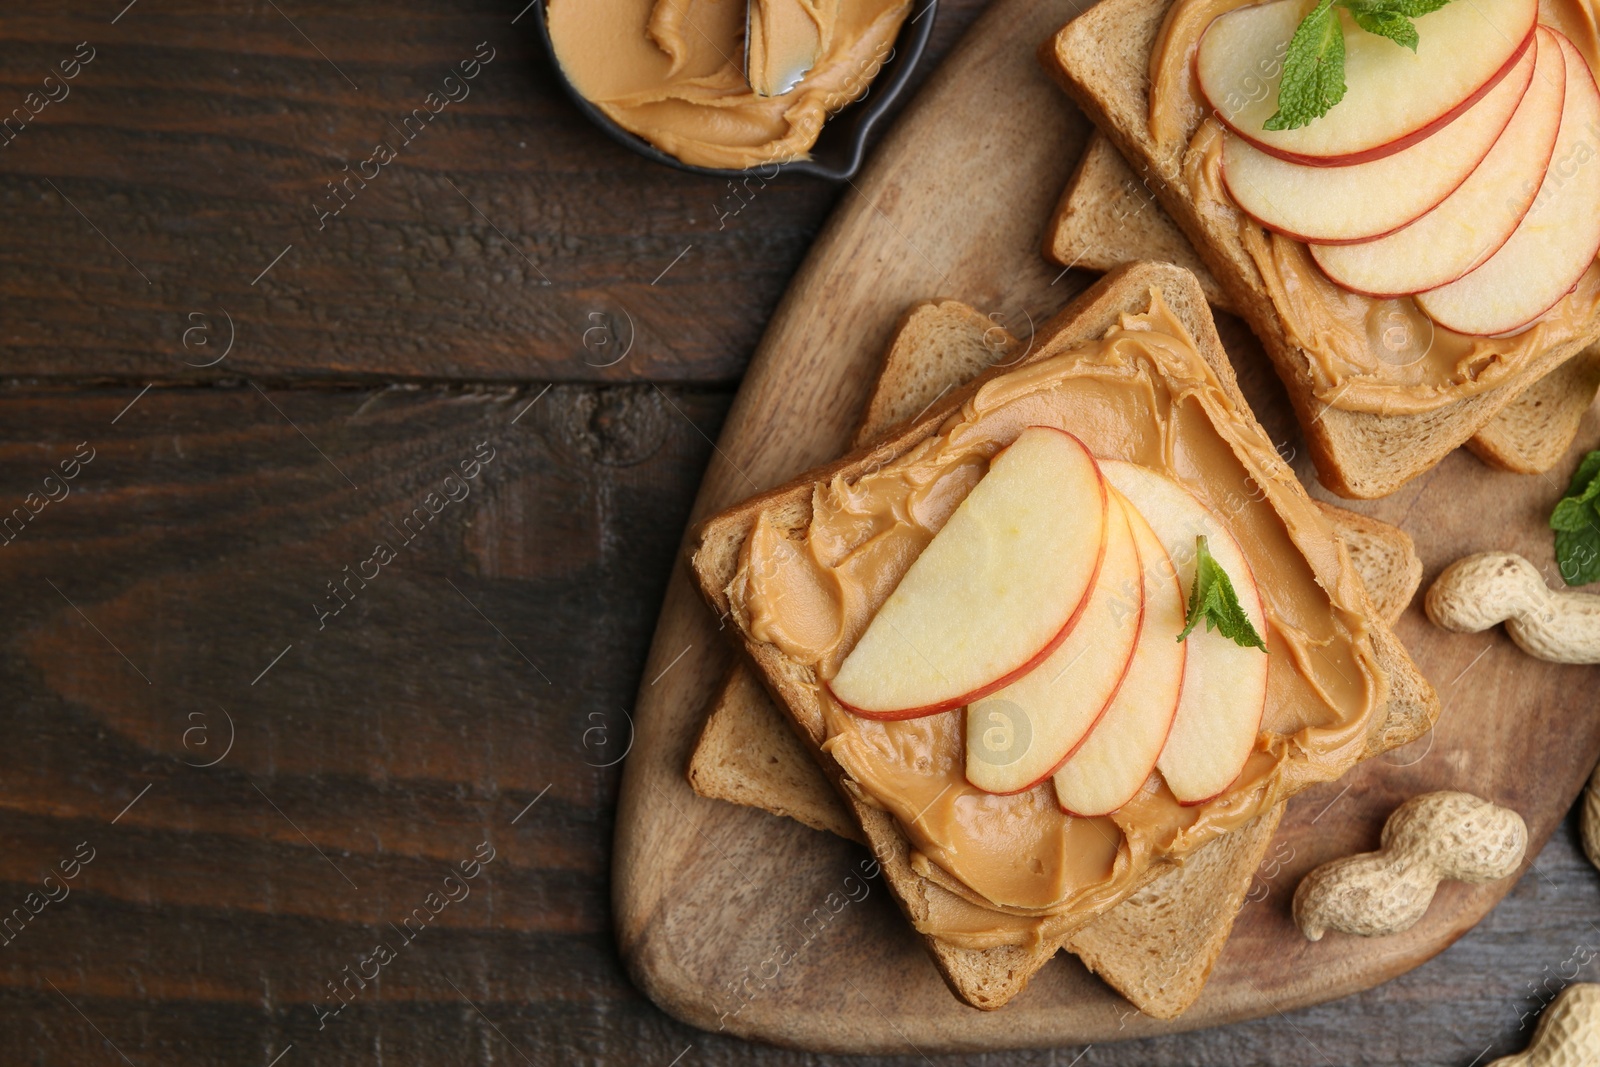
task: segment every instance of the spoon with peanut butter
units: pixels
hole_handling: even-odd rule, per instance
[[[744,62],[746,78],[754,92],[761,97],[781,96],[799,84],[812,69],[825,48],[825,31],[831,28],[838,0],[747,0]]]
[[[620,142],[652,158],[701,173],[737,175],[759,170],[767,181],[781,169],[837,180],[855,173],[862,160],[867,132],[905,85],[928,37],[937,0],[546,0],[539,27],[567,87],[587,115]],[[853,107],[879,81],[871,105]]]

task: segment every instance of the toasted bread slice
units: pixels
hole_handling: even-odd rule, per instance
[[[1048,227],[1044,243],[1045,256],[1062,265],[1103,272],[1128,261],[1149,260],[1171,261],[1192,271],[1214,307],[1233,312],[1229,298],[1186,237],[1156,200],[1149,176],[1141,178],[1103,134],[1093,133]],[[1517,473],[1542,473],[1553,467],[1571,446],[1582,418],[1600,388],[1600,346],[1593,346],[1526,388],[1466,443],[1485,463]]]
[[[1166,264],[1133,264],[1105,278],[1053,321],[1026,363],[1055,354],[1102,335],[1122,314],[1146,311],[1154,289],[1195,338],[1220,385],[1256,432],[1214,329],[1204,297],[1192,275]],[[760,671],[767,688],[779,696],[802,741],[840,791],[846,805],[881,864],[897,902],[916,926],[942,905],[942,889],[913,872],[908,841],[888,813],[868,805],[842,784],[840,767],[820,751],[820,713],[808,683],[809,671],[771,646],[741,634],[745,650]],[[921,419],[869,453],[859,453],[723,513],[701,526],[690,562],[703,594],[719,614],[728,611],[726,587],[736,571],[743,543],[757,516],[764,513],[786,526],[804,525],[815,481],[838,475],[849,477],[875,462],[891,460],[927,437],[977,386],[954,391]],[[1020,991],[1039,966],[1081,929],[1082,916],[1034,946],[967,949],[929,938],[929,947],[942,974],[960,998],[976,1007],[996,1008]],[[1388,699],[1366,740],[1365,755],[1374,755],[1422,735],[1437,717],[1438,699],[1387,627],[1374,617],[1372,631],[1377,667],[1386,683]],[[1132,893],[1173,866],[1165,860],[1151,867],[1143,882],[1128,886]],[[1300,492],[1285,468],[1280,479],[1286,492]]]
[[[1175,1018],[1195,1002],[1226,942],[1239,909],[1283,812],[1280,804],[1247,829],[1210,844],[1074,934],[1064,945],[1141,1012],[1156,1018]],[[742,661],[732,667],[714,699],[690,760],[688,778],[699,795],[763,809],[860,843],[864,835],[752,668]],[[1422,567],[1409,536],[1393,526],[1318,502],[1345,543],[1379,613],[1392,624],[1410,602],[1420,582]]]
[[[1232,928],[1238,908],[1274,832],[1281,808],[1247,831],[1214,843],[1074,935],[1067,947],[1142,1012],[1158,1018],[1174,1018],[1196,1000]],[[759,808],[859,842],[863,834],[746,662],[735,663],[715,696],[688,766],[689,783],[702,796]],[[1018,358],[1022,344],[976,310],[955,300],[917,304],[902,318],[856,436],[857,445],[870,444],[890,426],[916,418],[930,404],[996,363]],[[1393,526],[1318,502],[1348,549],[1378,613],[1391,624],[1410,602],[1420,582],[1421,564],[1408,535]]]
[[[1191,270],[1213,307],[1233,314],[1237,310],[1189,240],[1156,199],[1153,189],[1158,179],[1148,174],[1143,178],[1103,133],[1097,130],[1090,135],[1078,165],[1064,190],[1044,235],[1043,250],[1045,257],[1064,266],[1106,272],[1124,263],[1145,260],[1170,262]]]
[[[731,668],[712,700],[702,732],[691,755],[687,776],[693,788],[702,796],[757,808],[851,840],[862,841],[862,833],[785,720],[753,669],[741,660]],[[1420,582],[1423,567],[1409,536],[1394,526],[1318,501],[1348,551],[1379,615],[1392,625],[1410,603]],[[1185,866],[1155,884],[1175,889],[1184,879]]]
[[[692,751],[688,771],[689,784],[701,796],[759,808],[856,842],[866,843],[862,831],[761,683],[759,675],[745,662],[739,661],[729,670],[712,701],[704,727]]]
[[[1149,131],[1148,71],[1152,49],[1174,0],[1104,0],[1070,22],[1040,48],[1041,63],[1139,172],[1152,176],[1146,184],[1193,244],[1233,308],[1249,322],[1285,384],[1322,483],[1337,494],[1359,498],[1382,497],[1433,466],[1483,428],[1525,387],[1545,376],[1600,337],[1600,319],[1590,322],[1583,337],[1535,354],[1502,384],[1422,414],[1375,414],[1331,407],[1314,395],[1308,355],[1289,339],[1260,273],[1240,237],[1239,215],[1232,211],[1202,211],[1179,177],[1185,145],[1157,146]]]
[[[1280,804],[1249,827],[1202,847],[1182,866],[1167,873],[1075,933],[1064,945],[1140,1011],[1157,1018],[1176,1018],[1196,1000],[1231,931],[1237,913],[1283,812]],[[863,832],[750,667],[741,662],[731,670],[718,693],[690,761],[690,782],[700,795],[764,809],[851,840],[863,841]],[[1031,969],[1007,979],[991,976],[985,981],[986,994],[1002,1002],[1021,989]],[[929,937],[930,948],[954,961],[963,958],[962,950]],[[1034,970],[1057,949],[1053,942],[1036,964]]]
[[[1197,1000],[1231,932],[1239,910],[1270,845],[1285,808],[1279,804],[1260,815],[1254,823],[1197,851],[1176,871],[1156,879],[1076,933],[1065,946],[1139,1010],[1157,1019],[1174,1019]]]
[[[757,808],[851,840],[863,839],[836,792],[828,785],[751,667],[741,660],[731,668],[709,706],[706,723],[692,753],[687,775],[692,786],[702,796]],[[1348,551],[1379,615],[1392,625],[1408,606],[1420,583],[1422,566],[1409,536],[1394,526],[1318,501]],[[1186,867],[1167,875],[1158,885],[1181,884]]]
[[[968,305],[956,300],[922,302],[912,306],[901,318],[852,441],[855,447],[863,447],[883,437],[892,427],[918,418],[934,404],[991,367],[1006,366],[1024,357],[1026,347],[1003,327]]]
[[[1576,437],[1583,417],[1600,389],[1600,345],[1593,345],[1522,391],[1501,413],[1468,441],[1466,446],[1487,464],[1518,473],[1535,474],[1547,472],[1562,459]]]

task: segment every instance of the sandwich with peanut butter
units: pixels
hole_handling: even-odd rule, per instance
[[[746,653],[839,793],[885,871],[896,898],[960,998],[996,1008],[1074,934],[1206,845],[1244,830],[1305,786],[1334,779],[1363,759],[1420,736],[1437,716],[1438,702],[1372,603],[1336,531],[1283,462],[1241,398],[1196,281],[1177,267],[1139,264],[1114,273],[1057,318],[1021,365],[990,371],[884,442],[713,518],[700,529],[691,563],[707,601],[731,620]]]
[[[1094,131],[1047,227],[1043,244],[1044,255],[1059,265],[1103,272],[1130,261],[1149,260],[1172,262],[1193,271],[1214,308],[1232,313],[1237,310],[1182,231],[1149,192],[1152,187],[1125,159],[1102,133]],[[1576,438],[1582,419],[1600,389],[1600,344],[1595,344],[1520,391],[1498,414],[1465,443],[1484,463],[1500,469],[1525,474],[1546,473],[1562,459]]]
[[[1226,296],[1259,335],[1291,395],[1324,485],[1349,497],[1385,495],[1473,437],[1519,394],[1600,337],[1600,139],[1600,98],[1593,75],[1600,44],[1589,0],[1489,0],[1479,3],[1330,0],[1106,0],[1063,29],[1041,52],[1044,63],[1132,164],[1152,176],[1153,192],[1188,237]]]
[[[1074,934],[1063,946],[1143,1014],[1164,1020],[1179,1016],[1197,1000],[1255,883],[1255,875],[1271,845],[1281,807],[1263,815],[1246,830],[1220,838]],[[711,703],[688,765],[689,784],[702,796],[757,808],[857,841],[861,831],[748,663],[734,663]],[[874,443],[890,428],[917,417],[950,390],[964,385],[983,371],[1020,359],[1026,346],[979,311],[952,299],[914,304],[900,321],[854,439],[859,446]],[[1321,510],[1345,545],[1378,614],[1392,624],[1412,599],[1420,581],[1421,564],[1409,537],[1393,526],[1319,502]],[[1032,972],[1024,967],[1012,984],[1019,989]],[[1004,1000],[1006,988],[985,991]]]

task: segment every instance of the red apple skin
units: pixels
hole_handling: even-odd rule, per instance
[[[1180,807],[1188,808],[1197,807],[1212,802],[1230,791],[1242,776],[1245,769],[1241,768],[1239,775],[1225,787],[1212,796],[1196,800],[1178,801]]]
[[[1098,554],[1087,590],[1072,614],[1062,628],[1036,655],[1013,671],[972,692],[931,705],[888,712],[869,711],[856,708],[842,700],[835,694],[830,683],[825,683],[829,696],[843,709],[863,719],[884,722],[911,720],[957,709],[1000,690],[1028,673],[1049,656],[1064,642],[1086,610],[1098,579],[1106,548],[1107,524],[1103,523]],[[1103,474],[1088,447],[1075,435],[1055,427],[1042,426],[1029,428],[1050,429],[1072,438],[1090,458],[1096,478],[1102,510],[1107,507],[1107,485]]]
[[[1131,649],[1117,682],[1093,720],[1078,739],[1056,764],[1025,785],[1009,791],[993,791],[972,783],[963,769],[963,781],[971,787],[991,796],[1013,796],[1028,792],[1049,780],[1073,757],[1087,740],[1113,703],[1133,661],[1133,652]],[[1144,620],[1144,607],[1141,603],[1138,627],[1132,648],[1136,650]],[[1016,674],[1019,678],[1026,671]]]
[[[1293,163],[1316,167],[1333,167],[1357,164],[1385,157],[1421,142],[1448,124],[1477,102],[1492,89],[1511,71],[1533,43],[1537,29],[1537,23],[1511,57],[1480,87],[1454,108],[1429,123],[1405,136],[1361,152],[1338,156],[1314,156],[1290,152],[1270,146],[1254,137],[1248,132],[1227,121],[1220,108],[1210,105],[1210,114],[1229,130],[1261,151]],[[1197,69],[1192,73],[1192,85],[1201,86]]]
[[[1470,176],[1469,172],[1436,202],[1424,212],[1385,231],[1357,238],[1333,239],[1318,238],[1298,233],[1285,227],[1268,222],[1246,212],[1254,223],[1269,231],[1299,242],[1309,245],[1352,245],[1380,239],[1388,236],[1408,226],[1447,200]],[[1350,165],[1368,160],[1352,159],[1348,161]],[[1224,164],[1223,181],[1226,189],[1226,173]],[[1270,153],[1281,158],[1288,158],[1279,153]]]
[[[1329,240],[1325,239],[1315,239],[1278,226],[1273,225],[1251,216],[1251,221],[1265,230],[1304,244],[1338,245],[1353,244],[1387,237],[1410,224],[1411,220],[1387,231],[1362,238]]]
[[[1187,657],[1187,646],[1179,646],[1184,650],[1178,663],[1179,684],[1173,693],[1170,706],[1166,712],[1161,744],[1157,747],[1144,777],[1147,782],[1150,774],[1156,771],[1155,763],[1170,731],[1183,697],[1185,686],[1183,678],[1185,661]],[[1120,809],[1121,804],[1107,811],[1087,812],[1076,811],[1063,802],[1058,788],[1055,792],[1059,809],[1065,814],[1079,818],[1102,817]],[[1132,669],[1134,659],[1138,656],[1139,645],[1146,637],[1142,630],[1149,620],[1149,599],[1147,598],[1142,610],[1143,616],[1140,621],[1141,632],[1123,675],[1124,681]],[[1140,568],[1141,576],[1151,574],[1151,567],[1157,567],[1156,574],[1160,573],[1162,568],[1154,560],[1146,562],[1141,551],[1140,556]],[[1056,770],[1060,771],[1081,746],[1087,742],[1094,732],[1094,727],[1090,727],[1080,742]],[[1181,585],[1174,570],[1171,576],[1178,598],[1178,607],[1181,613],[1184,603]],[[1116,700],[1117,692],[1114,692],[1102,710],[1100,718],[1104,717]],[[1161,557],[1167,569],[1173,568],[1170,559],[1163,550]],[[1152,639],[1167,640],[1165,635],[1153,634]],[[1134,506],[1124,498],[1124,505],[1132,511]],[[1122,800],[1122,804],[1126,804],[1132,797]],[[1118,681],[1118,693],[1123,682]],[[1144,522],[1142,516],[1139,521]],[[1096,726],[1100,725],[1097,719]]]
[[[1331,239],[1316,238],[1297,233],[1289,229],[1267,222],[1245,212],[1240,208],[1239,210],[1248,216],[1253,223],[1268,231],[1307,245],[1351,245],[1381,239],[1405,228],[1421,216],[1408,220],[1386,231],[1358,238],[1342,239]],[[1461,183],[1449,191],[1453,193]]]
[[[1245,767],[1241,766],[1239,772],[1230,783],[1209,797],[1177,802],[1183,807],[1194,807],[1211,802],[1229,791],[1243,774]],[[1271,660],[1269,656],[1267,667],[1269,679],[1267,686],[1263,686],[1263,697],[1261,705],[1257,712],[1254,733],[1259,737],[1260,725],[1263,720],[1266,701],[1266,694],[1270,689]],[[1244,765],[1248,766],[1248,754]],[[1250,581],[1254,580],[1252,575]]]
[[[1086,814],[1081,812],[1075,811],[1059,801],[1059,793],[1057,796],[1058,806],[1063,813],[1070,816],[1078,818],[1087,818],[1100,817],[1111,814],[1113,812],[1103,812]],[[1183,686],[1180,682],[1179,690],[1177,694],[1177,701],[1174,702],[1167,718],[1167,724],[1169,732],[1173,720],[1175,719],[1177,710],[1182,697]],[[1056,772],[1060,771],[1065,764],[1088,739],[1093,730],[1091,726],[1091,730],[1085,734],[1084,738],[1062,762],[1054,769],[1049,777],[1053,777]],[[1180,805],[1186,807],[1204,803],[1211,799],[1216,799],[1213,797],[1205,800],[1196,801]],[[1105,713],[1105,710],[1109,709],[1111,701],[1107,701],[1106,709],[1102,709],[1102,717]],[[1158,773],[1153,765],[1150,770],[1150,773]],[[1226,788],[1217,794],[1219,796],[1224,792],[1228,792]],[[1258,733],[1259,731],[1259,721],[1258,723]],[[1228,788],[1231,788],[1231,784]]]
[[[1493,334],[1471,334],[1461,331],[1464,336],[1485,336],[1493,338],[1513,336],[1529,328],[1567,296],[1571,294],[1582,281],[1590,268],[1586,265],[1584,271],[1558,296],[1537,313],[1531,315],[1520,323]],[[1600,247],[1597,247],[1591,261],[1600,256]],[[1440,324],[1444,329],[1451,329],[1451,327]]]
[[[1593,265],[1595,258],[1600,255],[1600,245],[1597,245],[1569,285],[1560,294],[1535,313],[1529,315],[1520,322],[1491,334],[1473,334],[1466,330],[1441,322],[1440,326],[1446,329],[1453,329],[1470,336],[1511,336],[1529,328],[1541,317],[1577,288]],[[1566,52],[1569,68],[1569,78],[1573,62],[1577,63],[1578,76],[1591,96],[1600,92],[1594,73],[1580,49],[1563,34],[1552,30],[1553,35],[1559,40]],[[1424,300],[1427,294],[1419,294]],[[1431,314],[1424,309],[1425,314]]]
[[[1529,328],[1567,296],[1571,294],[1582,281],[1590,268],[1587,264],[1584,269],[1561,294],[1538,312],[1531,315],[1520,323],[1493,334],[1478,335],[1468,334],[1462,331],[1464,336],[1475,336],[1502,337],[1513,336]],[[1594,254],[1590,256],[1591,262],[1600,255],[1600,247],[1597,247]],[[1446,330],[1452,328],[1445,325]]]
[[[963,771],[963,781],[972,788],[978,789],[987,795],[998,796],[1012,796],[1027,792],[1050,780],[1078,751],[1086,741],[1115,698],[1115,689],[1111,697],[1102,706],[1094,721],[1079,739],[1059,761],[1036,779],[1021,787],[1010,791],[998,792],[985,789],[971,783]],[[1127,669],[1133,659],[1130,655],[1128,663],[1124,665],[1122,677],[1117,684],[1120,689],[1121,680],[1126,678]]]
[[[1260,218],[1241,207],[1255,223],[1270,231],[1311,246],[1320,245],[1334,246],[1359,244],[1389,236],[1406,227],[1442,204],[1472,176],[1470,169],[1460,180],[1426,209],[1384,231],[1359,237],[1336,239],[1320,238],[1299,233],[1286,227]],[[1452,113],[1451,119],[1459,117],[1501,83],[1515,68],[1530,49],[1530,44],[1526,42],[1505,68],[1500,72],[1466,105]],[[1353,165],[1371,160],[1347,156],[1340,166]],[[1221,164],[1224,189],[1228,188],[1226,157],[1224,152]],[[1501,135],[1516,115],[1514,106],[1507,114],[1505,123],[1500,128]],[[1384,158],[1398,153],[1403,148],[1384,152],[1372,158]],[[1431,132],[1436,133],[1449,122],[1440,122],[1435,124]],[[1268,151],[1276,158],[1289,159],[1288,154]],[[1259,143],[1240,134],[1242,139],[1259,148]],[[1537,42],[1537,26],[1529,41]],[[1528,82],[1534,75],[1534,67],[1529,67]]]
[[[1415,295],[1416,291],[1396,292],[1375,292],[1369,291],[1359,286],[1352,285],[1343,280],[1335,279],[1330,274],[1329,279],[1338,287],[1352,293],[1378,300],[1399,299]],[[1492,249],[1488,250],[1488,254],[1481,260],[1470,268],[1455,275],[1442,282],[1438,283],[1440,286],[1449,284],[1464,276],[1490,257],[1509,240],[1515,229],[1515,225],[1506,234],[1499,244]],[[1547,169],[1553,155],[1557,140],[1552,139],[1545,157],[1545,167],[1540,170]],[[1530,198],[1526,207],[1516,219],[1516,223],[1520,224],[1521,220],[1532,207],[1535,202],[1534,198]],[[1321,268],[1322,262],[1318,257],[1316,244],[1308,242],[1310,246],[1310,253]],[[1447,200],[1437,206],[1436,210],[1443,210],[1449,206]],[[1317,242],[1323,244],[1358,243],[1360,242]],[[1552,39],[1550,46],[1555,48],[1559,54],[1560,49]],[[1536,68],[1535,77],[1539,76]],[[1572,288],[1576,288],[1576,280]],[[1543,60],[1542,52],[1539,59]],[[1539,30],[1536,28],[1536,35]]]
[[[1260,691],[1242,692],[1234,682],[1239,663],[1219,669],[1225,673],[1209,678],[1210,688],[1190,688],[1207,684],[1206,657],[1196,658],[1196,648],[1191,645],[1185,665],[1185,685],[1180,691],[1179,718],[1184,714],[1185,697],[1200,700],[1215,691],[1228,695],[1227,719],[1222,725],[1228,751],[1222,754],[1228,764],[1237,758],[1234,774],[1223,784],[1213,777],[1225,763],[1223,759],[1198,761],[1195,751],[1174,750],[1171,760],[1167,757],[1176,733],[1180,743],[1190,731],[1182,729],[1180,718],[1175,719],[1156,765],[1178,802],[1184,803],[1166,770],[1178,760],[1185,769],[1200,768],[1200,774],[1179,774],[1183,778],[1199,778],[1218,787],[1205,796],[1190,796],[1187,806],[1220,796],[1238,777],[1258,739],[1269,690],[1270,657],[1255,649],[1234,649],[1226,638],[1201,628],[1188,638],[1229,645],[1229,656],[1249,655],[1251,683],[1259,676]],[[1182,559],[1179,542],[1187,542],[1197,528],[1205,528],[1207,516],[1219,539],[1215,546],[1247,612],[1257,621],[1248,604],[1255,603],[1261,611],[1257,631],[1271,647],[1270,623],[1254,571],[1238,542],[1194,494],[1170,477],[1132,463],[1108,463],[1101,466],[1109,481],[1140,508],[1173,559]],[[1216,722],[1211,715],[1187,721],[1202,724],[1206,729],[1193,731],[1198,745],[1216,736]],[[1171,515],[1190,515],[1180,529],[1168,524]],[[1218,710],[1207,701],[1195,707],[1197,713]],[[1254,668],[1255,662],[1262,666],[1258,676]]]
[[[1199,799],[1177,802],[1183,807],[1194,807],[1211,802],[1231,790],[1243,774],[1248,763],[1249,758],[1247,754],[1245,766],[1241,766],[1238,775],[1227,785],[1211,796]],[[1259,737],[1266,702],[1265,694],[1256,718],[1255,733]],[[1269,657],[1268,663],[1269,687],[1264,687],[1264,695],[1270,686],[1271,662]]]

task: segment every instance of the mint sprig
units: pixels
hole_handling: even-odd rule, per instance
[[[1254,647],[1266,651],[1265,642],[1255,629],[1239,601],[1229,576],[1209,551],[1206,536],[1197,536],[1196,570],[1188,602],[1186,626],[1176,639],[1182,643],[1203,619],[1208,633],[1215,628],[1223,636],[1245,647]]]
[[[1289,42],[1279,88],[1278,110],[1263,125],[1267,131],[1277,131],[1301,128],[1325,113],[1342,100],[1346,90],[1344,76],[1345,48],[1342,28],[1333,10],[1333,0],[1321,0],[1301,22]]]
[[[1585,456],[1574,474],[1567,492],[1553,509],[1549,524],[1554,531],[1556,560],[1563,581],[1571,587],[1600,581],[1600,451],[1592,451]]]
[[[1301,128],[1330,111],[1346,95],[1344,31],[1334,7],[1346,8],[1360,29],[1389,39],[1415,53],[1420,39],[1412,19],[1442,8],[1450,0],[1321,0],[1299,24],[1288,45],[1279,86],[1278,110],[1263,124],[1268,132]]]

